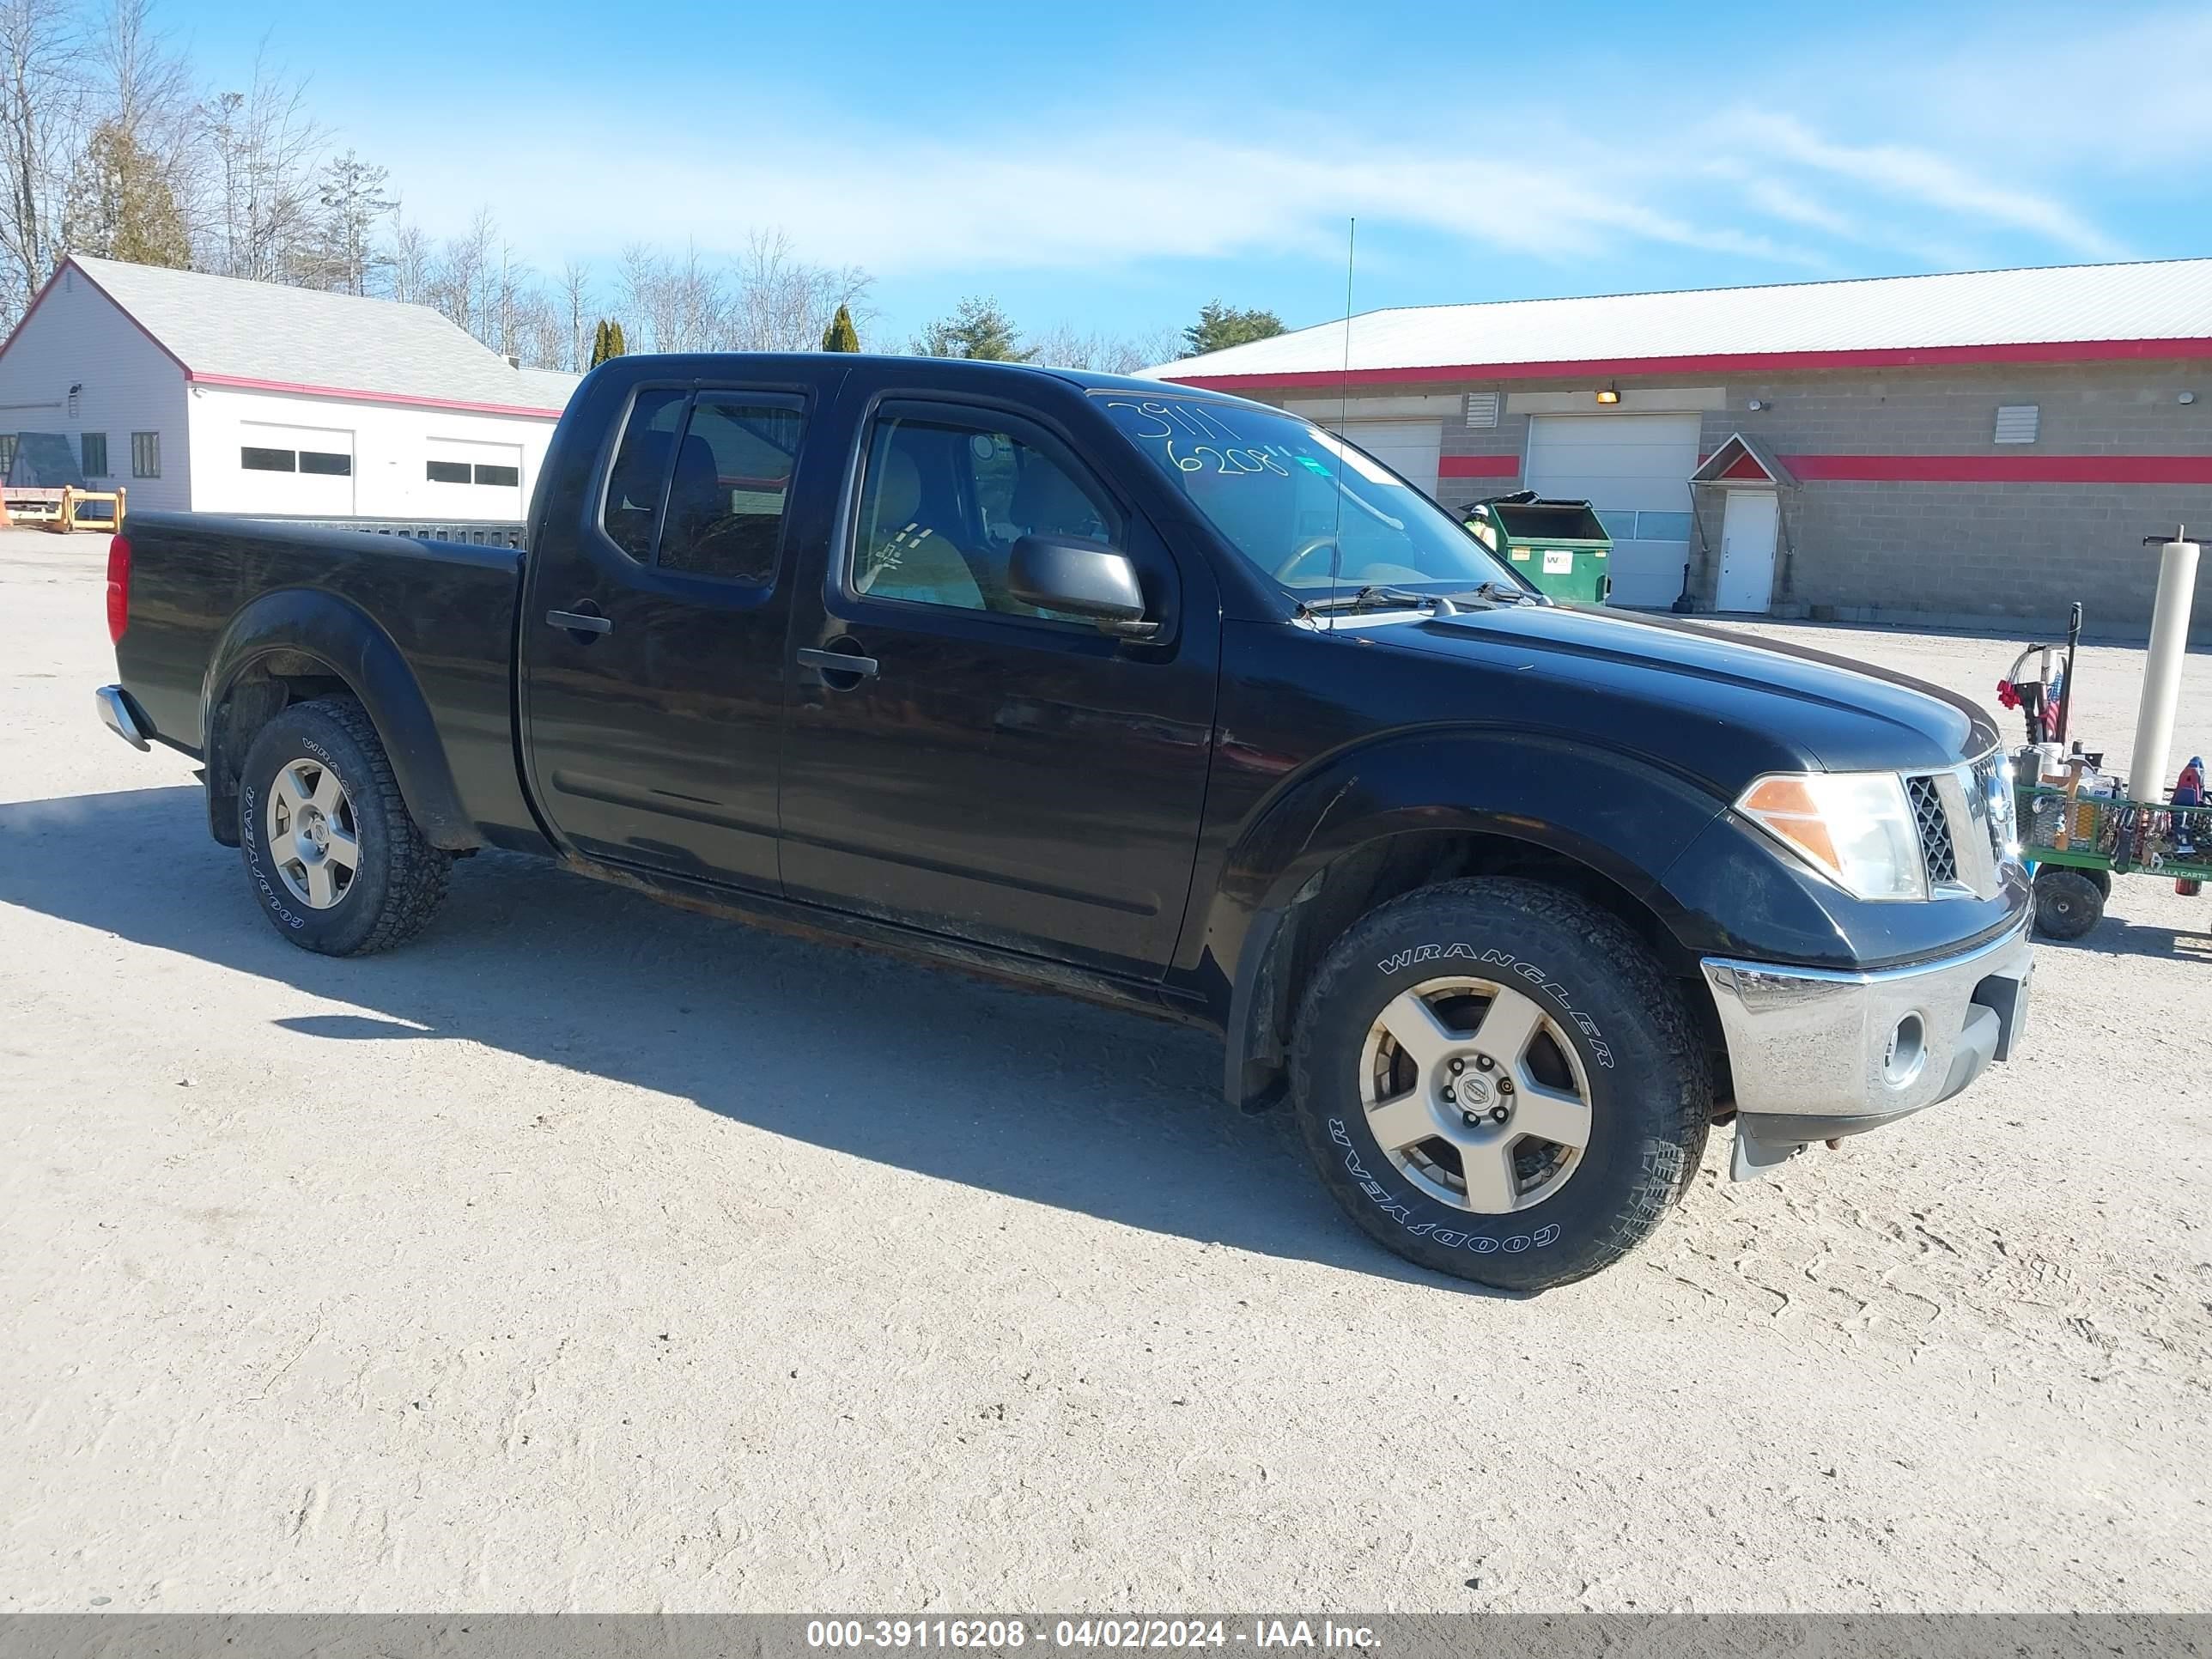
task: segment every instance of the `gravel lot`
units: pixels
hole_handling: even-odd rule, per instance
[[[2044,947],[2030,1054],[1956,1103],[1763,1182],[1727,1185],[1722,1134],[1686,1206],[1646,1250],[1592,1282],[1523,1299],[1425,1278],[1364,1242],[1320,1192],[1282,1118],[1243,1119],[1217,1099],[1218,1046],[1175,1028],[711,921],[511,857],[474,860],[428,935],[398,955],[340,963],[289,949],[261,920],[180,757],[136,755],[95,726],[89,690],[113,675],[100,618],[100,540],[0,535],[0,1610],[691,1609],[2185,1609],[2212,1608],[2212,1091],[2205,1079],[2212,904],[2136,878],[2083,945]],[[1772,627],[1990,696],[2013,641]],[[2120,648],[2085,652],[2078,734],[2124,762],[2140,660]],[[2191,659],[2183,742],[2212,750],[2212,658]]]

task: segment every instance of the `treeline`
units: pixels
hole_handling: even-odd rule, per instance
[[[839,318],[866,349],[1023,361],[1120,372],[1282,331],[1273,313],[1208,304],[1193,325],[1135,337],[1062,326],[1026,333],[989,297],[971,298],[909,342],[881,339],[873,276],[857,266],[822,265],[802,257],[780,229],[757,229],[734,258],[631,244],[608,271],[576,261],[547,274],[520,258],[487,205],[460,235],[437,239],[409,216],[387,170],[345,147],[311,112],[305,81],[258,59],[242,89],[211,86],[155,24],[150,0],[0,0],[0,330],[11,328],[60,261],[73,252],[431,305],[495,350],[531,365],[580,371],[604,352],[611,326],[629,350],[796,350],[844,343]]]

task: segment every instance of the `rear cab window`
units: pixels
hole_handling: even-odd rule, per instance
[[[600,527],[617,548],[641,565],[757,586],[770,586],[775,580],[786,503],[805,424],[799,398],[783,393],[648,387],[636,393],[610,472],[601,509]]]

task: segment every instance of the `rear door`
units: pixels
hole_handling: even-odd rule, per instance
[[[547,516],[531,548],[522,629],[524,723],[535,796],[562,840],[593,858],[769,892],[780,890],[775,819],[792,567],[809,556],[806,526],[821,520],[799,512],[817,389],[809,385],[679,381],[636,386],[584,501]]]
[[[823,580],[808,582],[794,604],[793,654],[817,665],[849,654],[856,669],[801,665],[790,684],[791,716],[781,802],[784,877],[791,896],[946,934],[1150,978],[1165,972],[1188,890],[1206,788],[1218,653],[1218,600],[1202,562],[1177,558],[1131,501],[1037,411],[899,389],[896,374],[860,422],[845,522],[833,538]],[[1130,642],[1020,605],[1005,589],[1008,556],[1015,538],[1030,532],[1094,540],[1127,551],[1138,564],[1151,608],[1167,624],[1157,641]]]

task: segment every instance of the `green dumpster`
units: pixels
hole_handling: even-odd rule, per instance
[[[1526,490],[1469,503],[1462,511],[1466,527],[1513,569],[1556,600],[1603,604],[1612,589],[1608,568],[1610,540],[1600,519],[1589,502],[1544,500]]]

